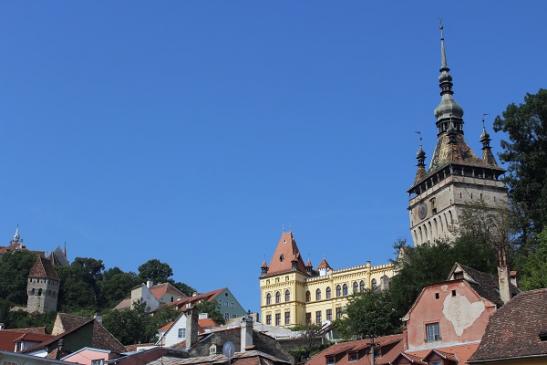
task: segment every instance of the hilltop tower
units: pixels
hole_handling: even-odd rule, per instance
[[[453,81],[447,61],[443,25],[440,26],[441,62],[439,81],[441,101],[434,111],[437,130],[437,143],[429,167],[425,165],[426,155],[421,145],[417,154],[417,170],[413,184],[408,191],[410,198],[408,207],[411,233],[415,245],[440,239],[454,239],[458,223],[461,219],[466,207],[481,205],[489,209],[505,208],[507,204],[507,193],[504,183],[498,179],[505,171],[497,165],[490,146],[490,138],[484,127],[480,138],[483,154],[478,158],[464,140],[463,108],[454,100]]]
[[[27,281],[27,312],[31,313],[35,312],[42,313],[46,313],[56,311],[60,280],[56,271],[51,262],[47,259],[38,254],[36,260],[29,273]]]
[[[368,262],[348,268],[333,269],[324,258],[315,269],[310,259],[305,264],[292,232],[283,232],[278,242],[269,264],[264,261],[261,266],[260,284],[262,321],[269,325],[288,327],[313,323],[320,325],[341,317],[345,306],[351,294],[369,289],[377,290],[388,289],[390,280],[394,274],[394,266],[389,264],[373,266]]]

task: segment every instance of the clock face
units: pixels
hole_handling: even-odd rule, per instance
[[[423,203],[419,205],[417,209],[418,209],[418,214],[419,218],[423,220],[427,215],[427,206]]]

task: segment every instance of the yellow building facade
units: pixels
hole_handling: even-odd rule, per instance
[[[301,256],[292,232],[283,232],[269,265],[264,261],[261,268],[260,285],[262,322],[275,326],[286,327],[291,327],[308,323],[321,324],[341,317],[350,296],[354,293],[370,289],[382,290],[389,288],[389,282],[394,274],[394,267],[392,263],[373,266],[370,262],[357,266],[339,269],[332,269],[325,258],[315,269],[309,260],[305,265]]]

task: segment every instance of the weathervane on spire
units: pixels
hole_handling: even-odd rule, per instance
[[[483,131],[485,128],[485,121],[486,117],[490,114],[486,113],[483,113],[482,116],[482,121]]]
[[[414,132],[418,135],[418,139],[421,146],[422,144],[422,140],[423,140],[421,131],[416,131]]]
[[[442,19],[440,19],[439,22],[440,37],[441,45],[441,69],[448,68],[447,63],[446,52],[445,45],[444,26]]]

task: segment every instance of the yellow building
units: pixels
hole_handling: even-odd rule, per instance
[[[394,274],[394,264],[389,264],[374,266],[369,263],[341,269],[332,269],[325,258],[315,269],[309,261],[305,264],[300,253],[292,232],[283,232],[269,265],[264,261],[261,268],[260,285],[262,322],[276,326],[288,327],[310,323],[321,324],[341,317],[344,306],[348,303],[351,294],[368,289],[384,289],[389,286],[389,282]]]

